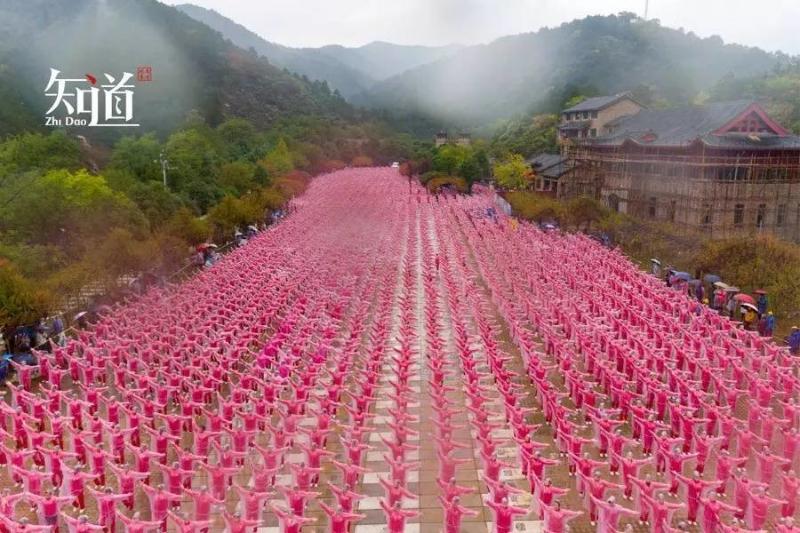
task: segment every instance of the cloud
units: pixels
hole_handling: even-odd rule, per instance
[[[439,45],[453,43],[473,44],[487,42],[506,35],[534,31],[545,26],[556,26],[564,22],[594,14],[610,14],[627,11],[643,14],[645,0],[307,0],[192,0],[198,5],[213,9],[249,28],[268,40],[291,46],[322,46],[328,44],[356,46],[379,40],[403,44]],[[719,35],[726,41],[796,54],[800,53],[800,39],[796,38],[796,22],[800,17],[800,0],[765,0],[755,3],[750,0],[650,0],[650,17],[660,19],[663,25],[683,28],[702,36]]]

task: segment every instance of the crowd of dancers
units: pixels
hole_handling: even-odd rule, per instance
[[[37,355],[38,367],[18,367],[18,383],[9,383],[0,415],[0,531],[249,532],[278,524],[282,531],[351,531],[359,524],[383,524],[390,533],[430,526],[449,533],[487,522],[499,533],[510,532],[517,521],[541,521],[544,532],[559,533],[571,525],[607,533],[632,529],[664,532],[694,528],[703,532],[794,531],[798,481],[795,472],[800,416],[797,365],[788,352],[706,310],[698,315],[689,300],[633,266],[625,257],[580,235],[562,235],[484,215],[494,200],[486,190],[470,196],[432,196],[391,169],[351,169],[316,178],[286,220],[184,284],[151,290],[133,302],[118,307],[66,345]],[[424,472],[432,466],[437,489],[434,526],[420,497]]]

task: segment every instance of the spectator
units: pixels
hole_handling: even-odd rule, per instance
[[[765,292],[760,292],[757,302],[757,307],[759,315],[763,316],[767,312],[768,304],[768,298]]]
[[[769,311],[766,316],[766,325],[764,335],[766,337],[772,337],[773,335],[776,323],[776,320],[772,311]]]
[[[696,297],[698,301],[703,301],[705,296],[705,289],[702,283],[703,282],[698,282],[695,287],[695,297]]]
[[[744,326],[745,330],[752,330],[756,324],[758,320],[758,315],[754,309],[747,307],[743,318]]]
[[[788,338],[788,343],[790,348],[790,352],[794,355],[800,354],[800,330],[797,326],[793,326],[790,334]]]

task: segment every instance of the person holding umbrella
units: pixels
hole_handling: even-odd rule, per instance
[[[746,303],[742,303],[741,307],[744,313],[743,320],[745,330],[751,330],[758,320],[757,310],[752,304]]]

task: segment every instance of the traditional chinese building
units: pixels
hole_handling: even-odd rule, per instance
[[[533,182],[532,186],[535,191],[546,195],[556,197],[560,196],[559,186],[567,183],[561,181],[561,177],[567,173],[569,169],[569,160],[560,154],[542,153],[534,156],[526,160],[531,169],[533,177]]]
[[[562,155],[569,160],[568,172],[559,177],[558,197],[589,195],[603,200],[613,209],[642,218],[666,221],[700,230],[715,238],[769,231],[788,240],[800,241],[800,137],[793,135],[766,114],[762,107],[750,101],[735,101],[660,110],[645,109],[607,121],[601,126],[603,135],[570,138],[563,143]]]
[[[608,134],[607,124],[622,117],[633,115],[642,110],[643,106],[634,100],[629,93],[623,93],[611,96],[604,96],[589,98],[578,104],[562,111],[559,129],[559,141],[593,138]]]
[[[469,146],[471,143],[471,135],[460,131],[456,136],[450,137],[447,131],[439,131],[434,137],[434,143],[437,148],[448,144],[452,144],[460,146]]]

